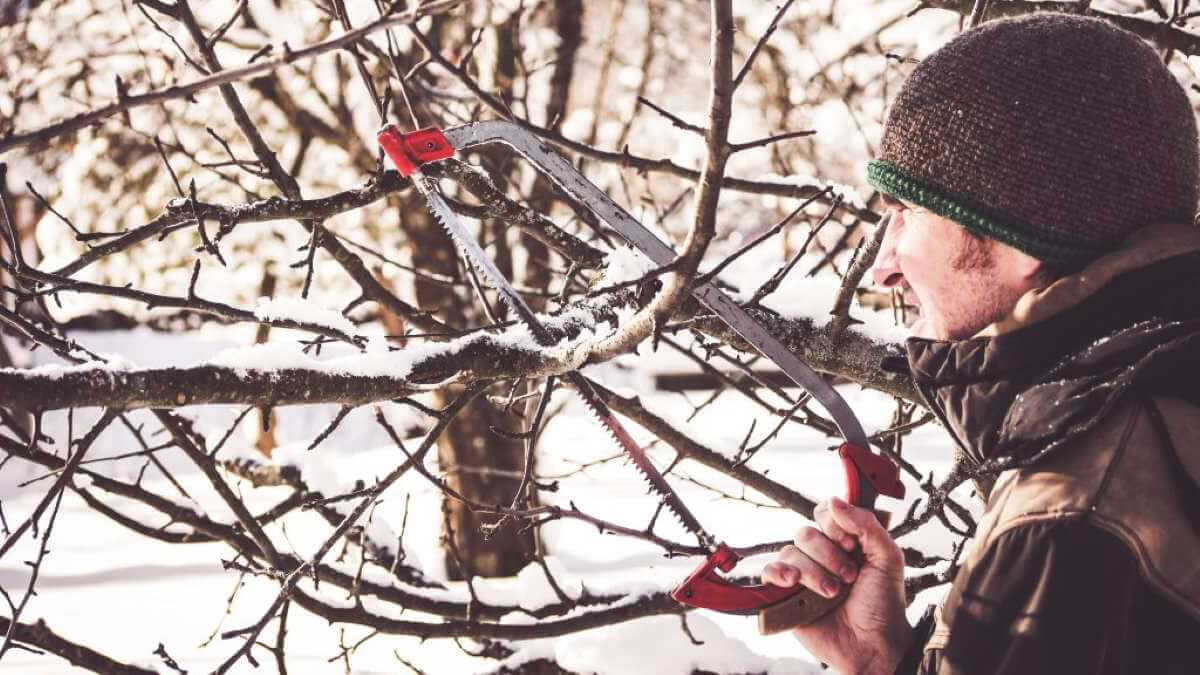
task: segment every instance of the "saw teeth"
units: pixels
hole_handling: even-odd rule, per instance
[[[468,265],[482,277],[481,282],[496,291],[500,298],[539,342],[538,336],[548,337],[545,330],[538,322],[534,313],[489,260],[479,246],[461,224],[440,195],[433,180],[423,176],[413,183],[426,199],[433,217],[449,235]],[[610,415],[602,414],[594,395],[588,393],[586,383],[580,393],[587,409],[626,456],[636,466],[652,493],[659,495],[662,503],[686,530],[696,535],[702,542],[708,537],[695,519],[678,500],[669,485],[653,466],[641,447],[634,442],[627,432],[619,434],[613,425],[618,423]]]
[[[450,218],[454,217],[452,213],[445,213],[450,209],[436,191],[436,187],[429,182],[417,181],[418,189],[425,197],[434,218],[450,236],[457,249],[480,278],[480,282],[489,288],[496,291],[500,299],[536,338],[542,328],[529,325],[534,315],[532,310],[500,275],[498,270],[491,266],[478,245],[473,246],[463,239],[470,234],[450,224]]]

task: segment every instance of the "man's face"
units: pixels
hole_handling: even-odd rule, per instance
[[[919,318],[909,327],[913,336],[941,340],[959,340],[971,337],[989,324],[1006,316],[1022,294],[1034,286],[1039,263],[1023,253],[994,240],[978,238],[956,223],[911,203],[884,196],[892,217],[872,273],[877,285],[903,289],[905,302],[918,308]]]

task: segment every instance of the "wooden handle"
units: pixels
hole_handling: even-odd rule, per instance
[[[770,635],[794,628],[809,625],[821,619],[843,602],[848,594],[848,586],[842,585],[842,590],[833,598],[826,597],[806,588],[801,589],[798,593],[763,609],[758,612],[760,634]]]
[[[760,634],[770,635],[794,628],[810,625],[824,617],[845,601],[849,591],[849,586],[843,583],[837,596],[829,598],[807,588],[802,588],[798,593],[779,602],[758,611]],[[873,509],[873,513],[883,526],[887,527],[891,513],[881,510]],[[857,548],[850,554],[861,566],[862,560],[862,550]]]

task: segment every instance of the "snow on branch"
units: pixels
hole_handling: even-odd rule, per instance
[[[46,410],[102,405],[119,409],[168,408],[207,404],[280,405],[335,403],[354,406],[399,398],[451,382],[546,376],[577,369],[588,357],[597,332],[616,324],[616,311],[630,294],[615,293],[553,317],[544,317],[544,322],[558,342],[550,348],[540,346],[523,326],[513,326],[494,333],[478,332],[447,342],[433,342],[393,348],[379,339],[369,342],[362,353],[320,360],[309,356],[298,346],[274,343],[225,350],[206,362],[192,366],[161,368],[137,368],[125,363],[112,364],[89,362],[71,366],[48,365],[30,369],[0,368],[0,407]],[[260,311],[278,314],[281,303],[260,305]]]
[[[0,151],[14,158],[0,173],[0,556],[26,555],[25,597],[1,590],[11,609],[0,653],[36,649],[105,672],[162,672],[199,668],[238,672],[247,663],[306,670],[310,651],[357,671],[371,648],[407,663],[429,655],[418,639],[453,638],[501,672],[600,671],[611,664],[614,639],[673,646],[652,662],[656,673],[796,671],[801,661],[767,659],[670,598],[669,590],[708,552],[686,536],[587,417],[564,375],[580,370],[701,520],[749,561],[735,571],[737,582],[756,583],[762,559],[783,547],[823,494],[838,492],[837,427],[809,397],[690,295],[696,283],[714,283],[853,400],[878,450],[896,459],[921,499],[908,505],[893,534],[943,542],[972,536],[975,515],[955,490],[976,476],[962,463],[934,472],[907,454],[912,431],[934,432],[898,356],[909,304],[862,284],[882,234],[876,200],[854,180],[919,41],[879,33],[904,28],[904,14],[852,35],[803,3],[707,2],[710,22],[680,32],[677,6],[657,0],[605,17],[578,2],[494,3],[484,12],[451,12],[460,2],[276,4],[265,0],[138,0],[73,0],[22,5],[20,22],[0,26],[0,55],[16,64],[0,102]],[[187,558],[181,548],[197,542],[234,588],[204,647],[173,625],[150,628],[163,645],[126,664],[123,637],[71,630],[68,639],[20,614],[29,597],[57,597],[37,573],[85,527],[117,524],[126,541],[153,541],[165,570]],[[499,147],[472,148],[424,168],[488,256],[545,325],[552,340],[538,342],[467,265],[410,181],[379,161],[376,110],[403,127],[448,126],[501,116],[539,136],[679,254],[673,263],[656,267],[521,158]],[[935,551],[906,547],[911,592],[946,582],[962,543]],[[594,665],[563,656],[572,638],[593,645]],[[183,584],[168,579],[164,599],[187,601]],[[845,49],[803,47],[818,32]],[[329,33],[301,49],[286,42]],[[84,646],[114,644],[108,656]]]

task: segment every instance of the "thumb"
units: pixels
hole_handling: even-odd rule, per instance
[[[834,496],[830,501],[830,514],[834,522],[849,534],[857,538],[866,561],[875,563],[885,568],[892,569],[902,565],[902,556],[899,548],[890,534],[871,510],[852,505]]]

